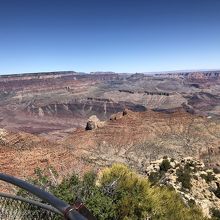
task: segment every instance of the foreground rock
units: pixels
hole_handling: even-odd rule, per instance
[[[167,158],[151,162],[150,166],[147,166],[145,172],[153,184],[160,185],[165,185],[170,187],[177,191],[183,199],[185,203],[189,205],[196,204],[201,207],[202,211],[207,217],[211,217],[213,214],[213,212],[220,212],[220,171],[216,169],[206,169],[204,163],[191,157],[187,157],[179,161],[173,159]]]

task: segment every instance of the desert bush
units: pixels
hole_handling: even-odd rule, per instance
[[[145,178],[132,171],[127,166],[116,164],[111,167],[105,169],[97,175],[96,173],[92,172],[87,173],[80,179],[75,173],[69,177],[64,178],[60,184],[53,184],[48,176],[44,177],[41,171],[40,174],[48,188],[47,189],[60,198],[69,203],[72,204],[78,196],[95,216],[96,216],[98,220],[131,220],[135,219],[142,220],[148,219],[155,220],[163,220],[167,219],[174,220],[200,220],[205,219],[202,215],[201,211],[193,205],[189,209],[176,192],[165,187],[151,186],[150,182]],[[37,182],[42,184],[42,180],[34,180],[35,184]]]
[[[163,159],[162,163],[160,165],[160,171],[162,172],[164,172],[162,171],[167,172],[171,167],[170,163],[168,159]]]
[[[148,178],[150,182],[154,185],[158,183],[159,181],[164,175],[171,167],[169,160],[168,160],[166,155],[165,157],[164,155],[163,160],[160,165],[159,167],[160,169],[156,172],[151,172]]]
[[[163,174],[160,173],[162,172],[154,172],[150,173],[150,175],[148,177],[149,181],[154,185],[158,183],[161,178],[162,178]]]
[[[175,160],[176,159],[172,158],[171,157],[170,162],[174,162]]]
[[[214,208],[212,209],[211,210],[212,216],[212,220],[220,220],[220,210]]]
[[[216,190],[215,189],[214,193],[218,198],[220,198],[220,187],[218,186]]]
[[[182,188],[184,189],[188,189],[190,190],[192,185],[191,184],[191,171],[189,167],[188,166],[184,166],[184,167],[185,168],[181,167],[179,169],[178,168],[176,172],[177,176],[177,181],[182,183]]]
[[[104,170],[99,177],[99,181],[100,186],[108,185],[113,181],[117,181],[117,188],[114,195],[114,200],[118,211],[116,215],[117,215],[119,219],[145,219],[149,218],[153,220],[178,219],[203,219],[201,212],[193,206],[193,208],[187,208],[180,197],[176,192],[164,187],[152,187],[146,179],[138,175],[130,170],[126,167],[122,165],[113,165],[113,167]]]
[[[216,174],[220,174],[220,169],[218,168],[213,168],[213,172]]]

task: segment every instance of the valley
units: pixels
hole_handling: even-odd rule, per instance
[[[153,74],[149,75],[143,74],[92,73],[88,74],[78,73],[77,72],[57,72],[45,73],[25,74],[6,76],[0,76],[0,127],[15,131],[22,131],[43,136],[52,139],[56,140],[67,135],[71,132],[78,128],[83,128],[87,120],[91,115],[95,115],[101,120],[107,120],[113,114],[122,111],[127,108],[133,111],[140,112],[147,110],[162,111],[166,112],[178,108],[182,108],[192,113],[202,115],[214,117],[219,117],[220,113],[220,79],[219,72],[208,73],[204,72],[200,73],[158,74]]]

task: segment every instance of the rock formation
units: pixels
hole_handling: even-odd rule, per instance
[[[100,121],[97,117],[98,116],[95,115],[91,116],[88,120],[87,125],[86,123],[86,128],[84,129],[88,130],[92,130],[94,129],[103,127],[105,122],[104,121]]]

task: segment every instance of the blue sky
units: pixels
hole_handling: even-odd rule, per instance
[[[70,70],[89,72],[94,71],[139,72],[145,72],[190,69],[220,69],[220,0],[215,0],[0,0],[0,74],[47,71]]]

